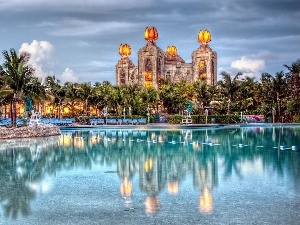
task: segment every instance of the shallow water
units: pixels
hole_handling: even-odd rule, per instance
[[[244,128],[189,130],[137,130],[115,129],[103,130],[97,129],[85,130],[63,130],[61,136],[41,139],[10,140],[0,143],[0,224],[177,224],[299,224],[300,216],[300,151],[300,128],[284,127],[246,127]]]

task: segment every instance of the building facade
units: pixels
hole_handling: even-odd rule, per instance
[[[177,52],[177,48],[174,46],[168,46],[167,50],[165,51],[161,49],[156,45],[155,41],[158,37],[158,33],[154,27],[145,29],[145,39],[147,40],[147,44],[138,51],[138,64],[136,67],[129,58],[131,51],[129,44],[120,45],[119,52],[122,57],[117,63],[116,68],[116,85],[129,85],[136,84],[143,87],[152,87],[156,89],[160,87],[162,80],[168,81],[174,83],[178,83],[182,81],[191,82],[195,82],[201,80],[207,81],[208,85],[215,85],[217,81],[217,53],[211,49],[208,44],[211,40],[211,36],[208,30],[203,31],[201,30],[198,35],[198,40],[201,44],[199,48],[192,52],[192,63],[186,63]]]

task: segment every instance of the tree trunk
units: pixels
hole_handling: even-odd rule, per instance
[[[85,108],[86,114],[87,116],[88,114],[88,110],[89,112],[88,107],[88,100],[87,98],[85,102],[85,106],[86,110]]]
[[[60,113],[61,109],[61,100],[59,100],[58,111],[58,119],[60,119],[60,115],[61,111]]]
[[[11,120],[12,126],[15,127],[17,126],[16,121],[16,93],[14,93],[12,104],[12,112],[11,116],[12,114]]]
[[[231,102],[231,98],[228,98],[227,112],[228,116],[230,114]]]
[[[277,100],[278,114],[279,119],[281,116],[281,100],[278,92],[277,95]]]
[[[6,104],[4,108],[5,118],[7,118],[7,106]]]
[[[13,113],[12,115],[13,108],[12,110],[13,106],[13,101],[10,101],[10,106],[9,117],[11,120],[12,122]]]

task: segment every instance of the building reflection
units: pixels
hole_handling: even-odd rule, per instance
[[[140,189],[147,194],[145,202],[145,213],[158,213],[160,206],[158,196],[159,193],[165,185],[166,181],[166,172],[164,164],[161,159],[161,155],[159,150],[156,155],[152,152],[144,152],[140,160],[139,177],[139,181]]]
[[[172,131],[156,130],[152,131],[126,130],[65,131],[58,137],[49,137],[44,139],[8,140],[1,140],[0,147],[0,179],[0,202],[7,217],[16,217],[20,215],[30,214],[30,203],[39,191],[48,191],[52,184],[51,180],[57,171],[75,169],[91,169],[94,164],[115,166],[120,181],[117,185],[125,207],[132,208],[134,203],[133,193],[141,191],[144,195],[145,212],[149,214],[158,213],[162,210],[161,192],[166,191],[171,195],[181,195],[181,185],[188,175],[192,174],[192,181],[194,189],[200,193],[195,201],[200,214],[214,213],[215,205],[212,191],[218,187],[219,177],[223,175],[225,179],[236,174],[238,178],[242,177],[242,164],[245,160],[261,162],[263,168],[276,168],[275,172],[281,176],[299,176],[300,165],[299,160],[292,151],[285,151],[284,156],[279,148],[274,150],[274,146],[282,145],[289,146],[296,146],[300,136],[300,131],[291,129],[230,129],[227,132],[215,130],[185,131]],[[300,185],[297,178],[290,179],[294,181],[295,190],[299,190]],[[274,151],[260,151],[256,149],[262,145]],[[247,155],[239,145],[252,146],[247,149]],[[134,180],[138,181],[139,186],[134,186]],[[220,172],[218,163],[223,166]],[[272,142],[265,142],[265,137]]]
[[[199,209],[201,213],[211,213],[213,210],[213,201],[211,192],[209,188],[207,187],[205,187],[201,189],[201,193],[199,203]]]
[[[212,153],[211,149],[207,149],[203,146],[202,150],[195,153],[194,161],[193,166],[193,182],[194,186],[200,190],[199,205],[199,211],[202,213],[211,213],[213,209],[213,200],[211,192],[214,187],[217,187],[218,183],[218,172],[217,174],[218,169],[216,155]]]
[[[133,207],[133,203],[131,197],[133,189],[132,183],[131,181],[136,171],[135,167],[134,162],[131,155],[129,150],[122,153],[123,157],[119,157],[117,163],[117,167],[118,175],[122,181],[120,185],[120,192],[121,194],[124,199],[124,204],[127,208],[131,208]]]

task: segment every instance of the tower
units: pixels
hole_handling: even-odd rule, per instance
[[[119,53],[121,56],[121,58],[118,62],[116,66],[116,83],[117,85],[128,84],[132,84],[136,83],[137,77],[137,73],[136,68],[128,56],[131,54],[131,49],[130,45],[126,44],[121,44],[119,48]]]
[[[163,71],[164,65],[164,51],[157,46],[155,42],[158,38],[158,34],[155,27],[149,28],[147,27],[145,30],[144,36],[147,43],[145,47],[141,48],[138,52],[138,81],[139,85],[147,88],[152,87],[158,89]]]
[[[193,75],[193,80],[194,82],[200,80],[206,80],[208,85],[215,85],[217,81],[217,53],[211,49],[209,45],[208,44],[211,40],[211,35],[209,31],[207,30],[203,30],[205,31],[200,30],[198,34],[198,40],[201,44],[199,48],[194,51],[193,51],[192,55]]]

